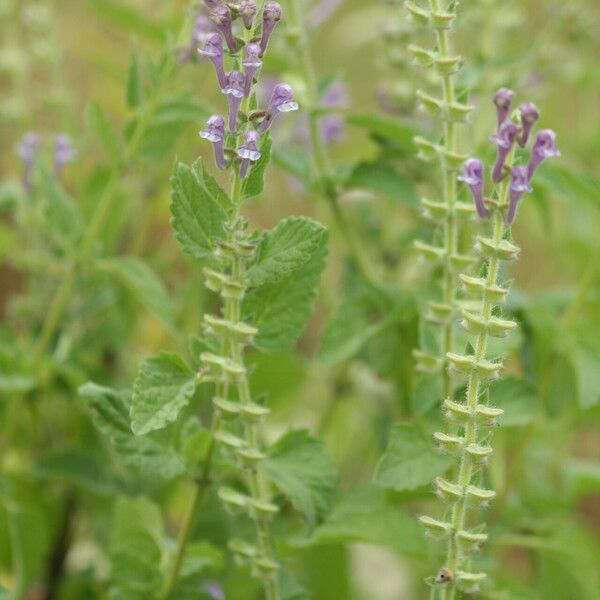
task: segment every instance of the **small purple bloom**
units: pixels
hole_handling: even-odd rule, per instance
[[[512,178],[510,189],[510,202],[508,210],[505,216],[505,222],[510,225],[514,221],[518,204],[525,192],[531,192],[532,188],[529,183],[528,174],[528,170],[526,166],[517,166],[512,168],[511,174]]]
[[[518,129],[516,125],[510,121],[506,121],[501,124],[497,133],[490,137],[490,140],[495,141],[497,145],[498,151],[497,159],[493,169],[492,177],[494,182],[498,182],[502,179],[504,166],[506,158],[514,143]]]
[[[257,5],[255,0],[242,0],[239,7],[239,12],[243,22],[246,29],[251,29],[253,24],[254,17],[256,16],[257,10]]]
[[[276,2],[268,2],[265,6],[263,13],[263,17],[262,34],[260,42],[261,52],[261,57],[266,50],[271,35],[275,27],[281,18],[282,12],[281,6]]]
[[[204,0],[205,5],[211,10],[223,4],[223,0]]]
[[[248,174],[248,170],[250,163],[259,160],[261,154],[257,144],[260,138],[260,134],[257,131],[251,130],[244,133],[244,141],[237,152],[238,156],[242,159],[240,167],[240,174],[241,178],[245,178]]]
[[[218,582],[212,581],[207,581],[202,586],[203,590],[214,600],[225,600],[225,595],[224,591],[222,587]]]
[[[213,144],[214,153],[215,157],[215,161],[219,169],[225,169],[227,165],[225,160],[223,144],[225,136],[225,121],[223,117],[219,115],[212,115],[208,121],[205,129],[199,132],[200,137],[207,140]]]
[[[483,173],[483,164],[481,160],[474,158],[465,160],[463,174],[457,177],[457,179],[467,184],[470,189],[473,196],[478,214],[483,219],[489,218],[489,212],[486,208],[484,202],[483,190],[484,186]]]
[[[533,148],[531,158],[528,167],[528,178],[530,181],[539,164],[546,158],[556,156],[560,156],[560,152],[556,147],[556,135],[554,131],[549,129],[538,131]]]
[[[19,143],[15,149],[16,154],[23,160],[23,183],[24,187],[27,192],[31,191],[33,168],[35,163],[36,155],[41,145],[41,140],[39,135],[34,132],[27,132]]]
[[[71,138],[66,134],[60,134],[55,137],[54,154],[54,164],[55,174],[57,178],[61,175],[63,169],[66,164],[75,160],[76,152],[72,145]]]
[[[245,77],[240,71],[231,71],[227,77],[227,84],[222,90],[223,93],[227,95],[229,107],[229,130],[233,132],[237,131],[237,124],[239,109],[244,95]]]
[[[227,84],[227,78],[224,69],[224,51],[223,51],[221,35],[218,33],[211,33],[206,38],[203,48],[198,52],[202,55],[208,58],[214,65],[220,87],[223,89]]]
[[[514,97],[514,92],[507,88],[500,88],[496,93],[494,97],[494,103],[496,106],[497,111],[498,127],[505,121],[509,114],[512,101]]]
[[[181,55],[179,60],[182,63],[189,61],[199,49],[204,42],[208,33],[210,33],[212,29],[212,24],[209,18],[205,14],[201,13],[196,17],[188,46]]]
[[[519,108],[521,116],[521,122],[522,126],[521,130],[521,134],[518,139],[518,143],[522,148],[526,145],[533,127],[539,118],[540,114],[538,108],[532,103],[524,103]]]
[[[265,117],[258,127],[261,132],[266,131],[270,126],[277,115],[282,112],[290,112],[298,109],[298,105],[293,99],[293,90],[288,84],[280,83],[275,86],[272,93],[266,113]]]
[[[223,4],[218,4],[210,11],[210,16],[215,25],[216,29],[220,32],[225,40],[230,51],[233,52],[236,50],[236,43],[233,35],[232,26],[232,18],[230,8]]]
[[[322,138],[327,143],[331,143],[336,141],[343,136],[345,125],[345,120],[340,114],[327,114],[319,119],[319,125]],[[347,107],[348,101],[347,86],[341,81],[335,81],[328,89],[321,102],[321,106],[329,108],[337,108],[341,109]]]
[[[245,58],[242,63],[245,73],[245,77],[244,94],[246,97],[250,95],[253,79],[258,69],[262,66],[262,62],[260,58],[261,49],[258,44],[249,43],[245,49]]]

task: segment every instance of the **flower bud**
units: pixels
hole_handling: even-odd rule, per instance
[[[203,48],[198,52],[202,55],[208,58],[213,63],[221,89],[226,88],[227,80],[224,69],[224,55],[221,36],[219,33],[211,33],[206,38]]]
[[[493,101],[496,106],[498,123],[498,128],[505,121],[509,114],[512,101],[514,97],[514,92],[507,88],[500,88],[496,93]]]
[[[249,43],[245,49],[245,58],[242,63],[245,73],[244,95],[247,97],[250,93],[255,74],[262,65],[260,58],[261,49],[258,44]]]
[[[489,218],[489,211],[485,208],[483,190],[484,186],[483,173],[483,164],[480,159],[471,158],[464,162],[464,169],[463,174],[458,176],[457,179],[466,183],[469,187],[473,196],[478,214],[483,219]]]
[[[23,160],[23,183],[24,187],[27,192],[31,191],[33,169],[37,153],[41,145],[41,140],[39,135],[34,132],[28,132],[23,137],[15,149],[16,154]]]
[[[275,86],[272,93],[266,113],[265,117],[258,127],[259,131],[264,132],[269,128],[276,116],[280,113],[294,111],[298,109],[298,105],[293,99],[293,89],[288,84],[280,83]]]
[[[281,18],[282,12],[281,6],[276,2],[268,2],[265,6],[263,13],[263,17],[262,34],[260,42],[261,56],[266,51],[269,39],[275,27]]]
[[[519,108],[521,119],[521,133],[518,139],[518,143],[522,148],[526,145],[533,127],[539,118],[540,114],[538,108],[532,103],[524,103]]]
[[[227,165],[224,154],[223,144],[225,136],[225,121],[223,117],[219,115],[212,115],[208,121],[205,129],[199,132],[200,137],[207,140],[213,144],[216,165],[220,169],[225,169]]]
[[[210,16],[215,25],[216,28],[221,34],[225,40],[230,51],[233,52],[236,50],[236,43],[233,35],[232,26],[232,18],[230,9],[225,5],[219,4],[210,11]]]
[[[243,22],[246,29],[251,29],[253,22],[255,16],[257,12],[257,5],[255,0],[242,0],[239,7],[239,11]]]
[[[231,133],[237,131],[237,123],[239,110],[244,93],[245,81],[244,75],[238,71],[231,71],[227,77],[227,84],[222,90],[223,93],[227,95],[229,107],[229,129]]]
[[[528,169],[526,166],[517,166],[512,168],[511,173],[512,178],[510,188],[510,201],[508,210],[505,216],[505,222],[510,225],[514,221],[518,204],[525,192],[531,192],[533,187],[529,184]]]
[[[55,137],[54,154],[54,164],[55,174],[57,178],[60,177],[63,168],[66,164],[75,160],[76,152],[72,145],[70,137],[66,134],[60,134]]]
[[[241,178],[245,178],[247,176],[250,163],[259,160],[261,153],[257,145],[260,138],[260,134],[257,131],[251,130],[244,133],[244,141],[237,152],[238,156],[242,159],[240,169],[240,174]]]
[[[497,183],[502,179],[503,173],[502,173],[506,158],[514,143],[518,129],[516,125],[509,121],[505,121],[500,126],[497,133],[489,139],[496,142],[498,149],[497,159],[492,174],[493,181]]]
[[[528,167],[528,179],[531,181],[533,174],[541,162],[546,158],[556,156],[560,156],[560,152],[556,147],[556,135],[554,131],[549,129],[545,129],[538,132],[533,148],[531,158]]]

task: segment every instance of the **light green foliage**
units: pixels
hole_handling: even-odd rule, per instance
[[[249,199],[260,195],[264,189],[264,182],[265,172],[271,158],[271,152],[272,142],[269,135],[263,137],[260,147],[261,157],[252,168],[250,173],[243,183],[242,188],[242,199]]]
[[[291,500],[294,505],[307,519],[309,526],[313,526],[322,519],[329,509],[332,495],[337,481],[337,471],[324,450],[321,442],[309,436],[305,430],[296,430],[289,432],[275,443],[269,450],[268,456],[263,463],[262,468],[278,488]]]
[[[172,222],[178,241],[182,244],[184,251],[197,258],[207,258],[214,250],[216,241],[225,238],[225,226],[228,206],[225,195],[206,171],[200,159],[192,168],[180,162],[176,165],[171,182],[172,186],[172,198],[171,209],[173,216]]]
[[[431,444],[430,437],[415,424],[399,424],[392,430],[387,448],[377,466],[374,478],[376,483],[383,486],[397,491],[412,490],[431,483],[435,477],[442,474],[451,467],[455,461],[450,457],[439,453]]]
[[[187,366],[176,354],[161,353],[158,357],[147,359],[141,366],[133,388],[131,412],[131,429],[137,435],[142,435],[161,428],[176,420],[182,408],[188,404],[195,390],[195,377]]]
[[[259,331],[256,340],[256,347],[263,351],[273,353],[283,350],[293,344],[301,334],[312,313],[317,294],[317,286],[322,272],[325,266],[325,259],[327,252],[327,236],[323,235],[308,261],[284,278],[250,289],[243,303],[243,314]]]
[[[100,106],[96,101],[91,101],[86,108],[86,120],[88,128],[95,140],[101,147],[107,158],[111,163],[119,163],[122,157],[122,150],[121,145],[111,123]]]

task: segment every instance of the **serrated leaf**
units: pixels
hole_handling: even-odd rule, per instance
[[[435,447],[432,438],[425,433],[414,424],[399,424],[392,430],[386,451],[381,458],[376,468],[374,480],[378,485],[398,491],[412,490],[431,483],[435,477],[444,472],[454,464],[455,460],[450,456],[441,454]]]
[[[273,229],[265,233],[260,244],[257,259],[247,273],[252,286],[259,286],[281,280],[308,262],[321,242],[322,238],[327,235],[327,230],[319,223],[309,218],[303,217],[290,217],[283,220]]]
[[[425,553],[425,540],[420,526],[414,516],[407,514],[394,505],[385,490],[374,485],[365,485],[345,495],[323,524],[318,527],[304,545],[356,542],[364,542],[384,546],[402,554],[422,557]]]
[[[143,96],[143,89],[137,50],[133,47],[131,54],[128,72],[126,93],[127,105],[131,108],[136,108],[142,102]]]
[[[173,217],[172,222],[178,241],[182,244],[184,251],[197,258],[204,258],[211,254],[215,247],[216,241],[225,238],[225,226],[229,201],[225,193],[205,170],[200,158],[192,168],[180,162],[176,165],[171,181],[172,187],[172,197],[171,210]]]
[[[270,448],[267,458],[261,463],[264,470],[277,487],[289,498],[297,509],[306,516],[309,525],[313,526],[322,519],[329,509],[332,495],[337,481],[337,472],[331,460],[325,452],[321,442],[311,437],[306,430],[297,430],[289,432],[277,441],[275,445]]]
[[[251,168],[249,175],[244,181],[242,187],[242,199],[248,199],[261,194],[264,188],[264,174],[270,160],[272,143],[270,136],[266,135],[263,139],[262,143],[260,147],[261,155],[259,159]]]
[[[113,163],[118,163],[121,159],[121,146],[112,126],[99,104],[95,101],[91,101],[86,108],[86,121],[88,128],[93,136],[100,145],[108,160]]]
[[[156,314],[170,331],[175,331],[174,318],[174,311],[171,299],[160,279],[146,263],[135,257],[120,256],[113,258],[101,260],[96,263],[101,270],[110,274],[133,294],[139,302]]]
[[[325,266],[325,259],[327,252],[327,235],[323,235],[319,245],[308,262],[285,278],[278,281],[251,289],[246,296],[242,306],[243,318],[258,328],[259,332],[255,339],[256,347],[265,352],[275,353],[293,345],[302,332],[312,314],[317,294],[318,281]]]
[[[131,423],[132,431],[137,435],[142,435],[163,428],[176,419],[181,409],[188,404],[195,391],[195,378],[193,374],[181,358],[174,354],[162,353],[157,357],[148,359],[142,363],[135,381],[133,389],[131,416]]]
[[[90,382],[80,387],[79,393],[86,401],[88,406],[92,413],[95,426],[110,443],[123,464],[147,476],[169,478],[178,476],[186,472],[186,465],[182,457],[172,450],[147,437],[136,436],[132,433],[129,418],[130,406],[128,393],[116,391],[110,388]]]

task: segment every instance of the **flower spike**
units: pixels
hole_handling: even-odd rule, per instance
[[[224,51],[223,51],[221,35],[218,33],[211,33],[206,38],[204,46],[199,52],[201,55],[205,56],[213,63],[221,89],[226,88],[227,80],[224,69]]]
[[[474,198],[475,203],[478,214],[483,219],[489,218],[489,212],[486,208],[484,202],[483,189],[484,185],[483,176],[483,164],[481,160],[475,158],[471,158],[464,162],[464,169],[463,174],[457,177],[458,181],[462,181],[468,185]]]
[[[233,71],[228,74],[226,86],[222,90],[222,92],[227,95],[229,106],[229,128],[230,132],[237,132],[237,123],[239,110],[244,93],[245,79],[244,75],[238,71]]]
[[[556,146],[556,135],[554,131],[549,129],[545,129],[538,132],[535,143],[534,144],[530,161],[528,165],[528,178],[531,180],[535,171],[541,162],[546,158],[556,156],[560,156],[560,152]]]
[[[258,127],[259,131],[264,132],[269,128],[277,115],[282,112],[290,112],[298,109],[298,105],[293,99],[293,89],[288,84],[280,83],[275,86],[273,90],[265,117]]]
[[[208,121],[205,129],[199,132],[200,137],[207,140],[213,144],[214,153],[215,157],[215,161],[219,169],[225,169],[227,165],[224,154],[223,144],[225,136],[225,121],[223,117],[219,115],[212,115]]]
[[[507,88],[500,88],[496,93],[493,100],[496,107],[497,112],[498,128],[502,125],[509,115],[510,109],[515,92]]]
[[[512,168],[511,175],[512,179],[510,187],[510,201],[508,210],[505,215],[505,222],[509,225],[513,223],[516,215],[516,210],[519,202],[525,192],[531,192],[532,188],[529,183],[528,174],[528,170],[526,166],[517,166]]]
[[[281,6],[276,2],[268,2],[265,6],[263,13],[263,19],[262,34],[260,42],[261,56],[263,55],[266,50],[271,35],[275,27],[281,18],[282,14]]]
[[[246,46],[245,51],[245,58],[242,63],[245,73],[245,77],[244,94],[246,97],[250,95],[251,88],[254,77],[259,68],[262,66],[262,62],[260,58],[261,49],[259,45],[251,43]]]
[[[496,142],[498,149],[497,159],[493,169],[492,177],[494,182],[498,182],[502,179],[505,160],[513,145],[517,134],[518,129],[516,125],[510,121],[506,121],[501,124],[497,133],[489,138],[491,140]]]
[[[522,128],[521,133],[518,139],[518,143],[522,148],[526,145],[534,125],[540,117],[540,113],[537,107],[532,103],[524,103],[519,108],[521,119]]]
[[[245,178],[248,174],[248,170],[250,163],[259,160],[261,153],[257,145],[260,138],[260,134],[257,131],[251,130],[244,133],[244,142],[237,151],[238,156],[242,159],[240,167],[240,177]]]
[[[225,40],[230,51],[233,52],[236,50],[236,43],[232,29],[232,16],[229,7],[223,4],[219,4],[212,9],[210,15],[214,23],[216,28],[221,34]]]
[[[41,140],[39,135],[34,132],[29,132],[24,135],[22,139],[15,149],[16,154],[23,160],[23,183],[24,187],[27,192],[31,191],[33,168],[35,163],[36,155],[41,145]]]
[[[239,11],[243,22],[246,29],[251,29],[255,17],[257,12],[257,5],[255,0],[242,0],[239,7]]]

